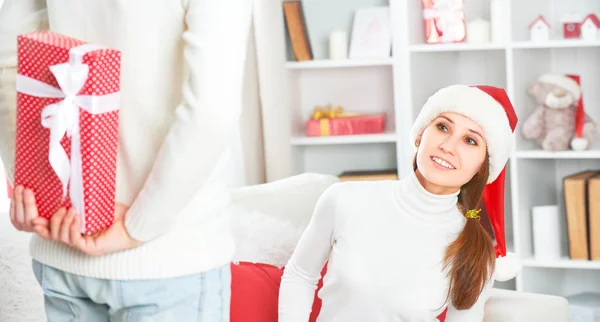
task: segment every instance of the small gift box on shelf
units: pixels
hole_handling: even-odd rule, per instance
[[[18,36],[17,40],[18,50],[15,185],[21,185],[34,191],[40,215],[48,219],[61,207],[74,207],[81,219],[81,232],[89,235],[107,228],[113,223],[118,137],[121,52],[91,44],[53,32],[34,32]]]
[[[464,0],[422,0],[423,8],[424,30],[425,42],[430,44],[447,43],[455,43],[464,42],[466,37],[466,30],[465,17],[463,9]]]
[[[313,111],[313,117],[306,122],[306,135],[310,137],[321,136],[361,135],[366,134],[379,134],[384,132],[386,117],[385,113],[372,115],[355,113],[344,113],[342,106],[335,109],[328,105],[326,108],[318,107]]]

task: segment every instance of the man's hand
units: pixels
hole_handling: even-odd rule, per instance
[[[115,205],[114,220],[112,225],[107,229],[91,236],[85,236],[80,233],[81,220],[74,208],[68,210],[61,208],[53,215],[45,229],[43,227],[39,228],[42,232],[39,235],[48,239],[62,242],[81,251],[90,256],[100,256],[112,253],[126,250],[140,246],[142,243],[130,237],[124,225],[124,217],[129,207],[118,203]]]
[[[30,189],[26,189],[21,185],[15,187],[11,201],[10,210],[10,218],[13,225],[18,231],[35,232],[46,239],[50,235],[44,235],[44,231],[48,230],[48,219],[39,216],[38,210],[36,205],[34,193]]]

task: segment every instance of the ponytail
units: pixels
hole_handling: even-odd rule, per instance
[[[449,269],[448,274],[450,281],[448,296],[453,306],[458,310],[469,309],[476,303],[490,277],[495,265],[495,252],[492,239],[477,218],[468,218],[463,229],[457,238],[446,249],[444,260],[444,270]],[[489,174],[489,157],[486,153],[485,160],[479,172],[467,183],[462,187],[458,197],[459,208],[464,216],[468,210],[481,209],[483,191],[486,185]],[[416,157],[413,165],[416,170]]]

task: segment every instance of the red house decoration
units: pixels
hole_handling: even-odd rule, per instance
[[[534,42],[540,42],[549,40],[549,32],[551,28],[550,24],[545,20],[543,16],[539,15],[536,19],[531,22],[529,26],[530,34],[530,40]]]
[[[561,22],[563,25],[563,37],[566,39],[572,39],[580,37],[582,17],[577,14],[567,14],[561,18]]]
[[[580,27],[581,39],[591,41],[597,40],[600,28],[600,21],[595,14],[588,14],[583,20]]]

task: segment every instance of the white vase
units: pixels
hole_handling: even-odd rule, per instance
[[[492,42],[498,43],[502,43],[506,41],[506,16],[505,12],[506,10],[506,4],[505,0],[491,0],[490,5],[490,16],[491,34],[491,38]]]
[[[329,58],[333,60],[337,60],[346,59],[348,55],[348,37],[346,32],[342,30],[335,30],[330,33],[329,40]]]
[[[537,206],[532,208],[532,226],[534,253],[534,258],[542,260],[551,260],[560,259],[561,255],[561,216],[558,205],[548,205],[546,206]]]
[[[486,43],[490,42],[490,24],[488,21],[478,18],[466,24],[467,34],[467,38],[466,36],[467,43],[475,44],[482,43]]]

